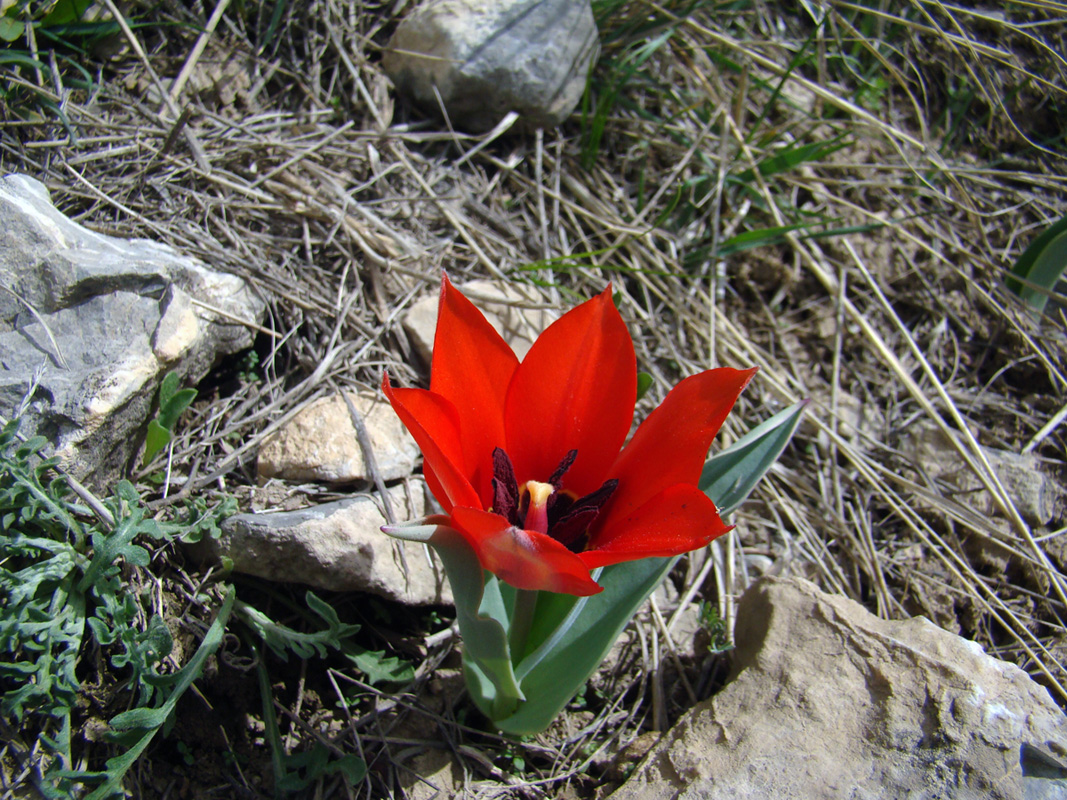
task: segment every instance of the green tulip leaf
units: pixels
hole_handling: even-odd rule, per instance
[[[529,658],[539,650],[543,652],[549,639],[566,627],[565,623],[569,615],[580,613],[585,606],[586,600],[577,596],[547,592],[539,593],[533,621],[523,653],[513,653],[516,662],[528,672],[537,659]],[[598,572],[594,571],[591,576],[599,583]],[[516,672],[521,682],[523,673]]]
[[[392,526],[383,530],[396,538],[427,543],[433,547],[441,559],[451,587],[461,634],[464,642],[463,657],[468,687],[476,704],[491,719],[507,714],[525,698],[514,675],[508,639],[508,609],[497,578],[487,577],[474,551],[460,533],[446,524],[432,524],[447,517],[430,517],[422,524]]]
[[[1067,215],[1042,233],[1031,243],[1018,259],[1012,269],[1012,276],[1006,280],[1008,288],[1026,302],[1036,314],[1040,314],[1057,284],[1067,269]]]
[[[723,516],[736,510],[775,461],[792,437],[808,401],[802,401],[776,414],[753,429],[731,446],[707,460],[698,484],[716,505]]]
[[[597,580],[605,590],[599,594],[583,598],[540,592],[536,617],[541,618],[543,609],[554,617],[566,609],[562,622],[550,636],[542,638],[542,645],[525,657],[515,670],[521,677],[522,692],[529,700],[518,703],[514,713],[506,717],[494,719],[494,724],[503,732],[516,735],[527,735],[542,731],[551,723],[597,668],[633,615],[670,570],[677,558],[650,558],[605,567]]]

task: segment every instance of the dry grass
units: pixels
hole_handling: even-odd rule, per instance
[[[682,376],[716,365],[762,367],[723,434],[727,441],[785,404],[810,396],[814,404],[796,442],[736,519],[738,529],[675,576],[682,604],[711,600],[729,624],[734,603],[757,567],[803,574],[889,618],[922,613],[1022,666],[1067,704],[1064,495],[1048,520],[1025,518],[985,448],[1035,454],[1057,491],[1064,492],[1067,323],[1060,304],[1037,322],[1003,290],[1002,277],[1029,240],[1066,210],[1063,145],[1067,104],[1067,6],[1033,2],[994,13],[917,0],[907,4],[827,2],[821,26],[798,5],[756,2],[743,11],[702,10],[680,18],[685,2],[603,3],[605,45],[588,117],[536,136],[465,137],[396,105],[377,62],[401,2],[291,4],[268,39],[270,5],[164,7],[174,25],[131,30],[91,97],[47,86],[78,136],[75,144],[58,124],[9,120],[0,128],[1,167],[41,178],[65,211],[97,231],[161,240],[250,281],[270,303],[257,345],[261,366],[256,381],[221,372],[185,419],[160,507],[186,494],[231,492],[253,484],[257,444],[309,402],[346,384],[376,388],[383,368],[409,383],[426,377],[399,325],[408,306],[436,286],[443,268],[457,281],[486,276],[537,284],[552,307],[565,307],[614,281],[644,369],[656,378],[649,405]],[[628,651],[598,697],[533,742],[505,742],[442,700],[454,683],[454,641],[447,632],[419,641],[420,620],[398,610],[382,639],[419,662],[417,682],[396,696],[311,664],[275,695],[293,749],[316,738],[369,760],[371,775],[351,796],[403,796],[416,754],[446,745],[475,796],[588,796],[613,754],[646,730],[666,724],[715,684],[723,659],[672,660],[669,608],[642,614]],[[303,705],[305,678],[337,693]],[[248,768],[229,777],[259,797],[263,786]],[[137,779],[150,795],[161,770],[147,765]],[[344,783],[324,778],[323,796],[345,796]],[[635,56],[644,41],[668,33],[659,46]],[[299,487],[313,499],[331,494],[329,487]]]

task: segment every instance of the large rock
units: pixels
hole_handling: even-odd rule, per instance
[[[66,469],[79,478],[89,475],[99,484],[124,467],[144,441],[143,430],[163,376],[173,369],[190,382],[198,381],[221,356],[249,347],[254,339],[249,328],[232,320],[258,321],[265,306],[239,277],[216,272],[162,244],[140,240],[125,240],[98,234],[70,220],[54,207],[43,184],[23,175],[0,177],[0,338],[0,414],[11,417],[38,376],[39,382],[26,407],[22,431],[42,434],[53,444]],[[215,313],[204,306],[220,309],[229,317]]]
[[[1067,751],[1067,720],[1046,691],[1018,667],[986,655],[978,645],[948,633],[922,618],[890,622],[874,617],[854,601],[825,594],[804,580],[763,578],[744,594],[738,608],[734,677],[717,695],[688,712],[651,752],[625,785],[611,796],[614,800],[792,798],[977,798],[1067,797],[1063,758]]]
[[[452,124],[465,130],[480,131],[490,130],[510,111],[519,112],[521,124],[529,128],[556,126],[569,116],[582,97],[590,69],[600,51],[598,35],[589,0],[427,0],[400,23],[383,57],[383,66],[401,93],[435,115],[443,102]]]
[[[390,600],[414,605],[449,604],[453,601],[442,567],[423,545],[394,539],[379,531],[387,521],[377,500],[369,496],[360,496],[296,511],[237,515],[226,519],[220,539],[205,539],[191,548],[197,559],[229,562],[235,571],[275,581],[296,582],[331,591],[364,591]],[[414,491],[409,498],[403,484],[389,490],[391,502],[399,521],[419,518],[425,514],[422,491]]]
[[[257,472],[261,479],[278,478],[296,481],[312,480],[338,483],[371,480],[345,398],[338,394],[317,400],[301,411],[287,424],[263,442],[258,453]],[[388,481],[400,479],[412,473],[419,457],[419,449],[393,410],[380,394],[349,392],[349,396],[364,422],[377,466],[382,478]]]

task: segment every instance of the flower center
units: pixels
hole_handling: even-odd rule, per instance
[[[588,530],[617,487],[618,481],[614,479],[608,480],[597,490],[579,499],[573,492],[562,490],[562,479],[577,457],[577,450],[569,451],[547,482],[528,480],[519,487],[511,460],[501,447],[493,450],[494,477],[492,481],[494,500],[491,510],[507,519],[514,526],[549,535],[575,552],[582,552],[588,541]]]

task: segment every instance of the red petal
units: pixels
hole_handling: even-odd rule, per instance
[[[514,527],[504,517],[476,509],[456,507],[451,512],[452,521],[474,548],[483,567],[518,589],[541,590],[583,596],[599,593],[603,589],[591,579],[588,568],[580,557],[547,535]]]
[[[632,342],[624,323],[613,303],[610,287],[600,295],[575,308],[553,323],[536,341],[516,371],[506,396],[505,415],[508,449],[520,484],[530,479],[547,481],[570,449],[577,449],[577,459],[564,478],[564,487],[582,496],[600,487],[630,428],[636,396],[636,361]]]
[[[393,408],[422,451],[425,463],[428,483],[435,496],[447,510],[456,505],[480,505],[479,498],[463,470],[463,455],[459,437],[458,418],[452,404],[444,398],[426,390],[393,388],[386,373],[383,377],[382,388]]]
[[[700,490],[689,484],[678,484],[664,490],[624,518],[612,523],[612,528],[604,529],[597,525],[598,531],[595,548],[578,554],[589,569],[616,563],[651,557],[673,556],[699,548],[731,529],[722,522],[712,501]]]
[[[457,412],[466,473],[481,497],[480,505],[487,507],[492,503],[492,453],[495,447],[506,447],[504,431],[504,400],[510,380],[519,363],[514,352],[474,305],[443,276],[442,281],[431,372],[430,390],[451,402]]]
[[[428,461],[424,457],[423,468],[423,475],[426,482],[427,486],[431,493],[446,510],[451,509],[451,502],[446,502],[448,495],[441,482],[437,477]]]
[[[613,528],[650,498],[674,484],[696,485],[713,439],[742,391],[756,371],[721,368],[704,372],[681,381],[639,427],[633,438],[610,468],[608,477],[618,479],[619,484],[597,527],[599,531]],[[600,545],[595,535],[589,546],[595,550]]]

